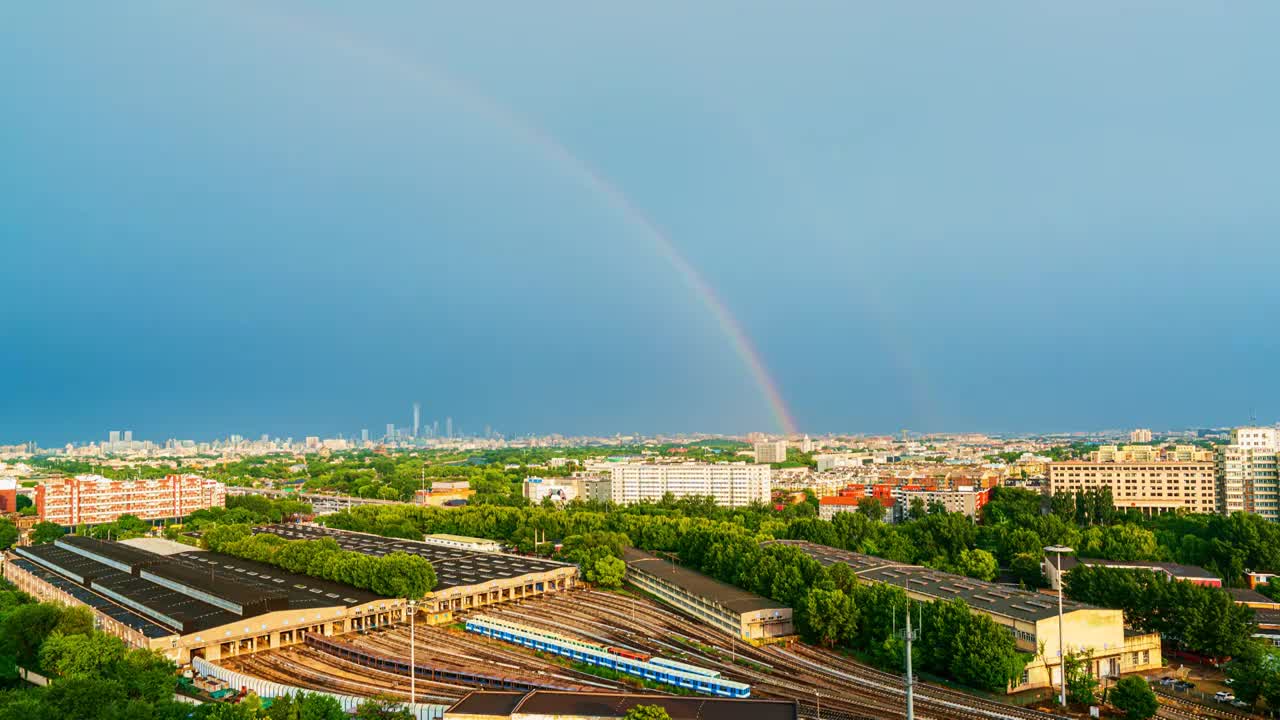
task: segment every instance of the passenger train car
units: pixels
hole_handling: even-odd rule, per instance
[[[746,698],[750,696],[750,685],[721,678],[718,672],[668,660],[647,662],[622,656],[608,651],[603,646],[569,638],[553,633],[486,616],[480,615],[466,619],[465,626],[467,631],[517,644],[537,650],[558,654],[580,662],[607,668],[646,679],[721,697]]]

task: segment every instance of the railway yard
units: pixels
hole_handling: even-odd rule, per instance
[[[486,616],[633,653],[658,656],[719,672],[724,678],[750,684],[752,697],[796,700],[803,716],[843,720],[905,717],[903,678],[875,669],[838,654],[802,644],[757,647],[742,643],[647,599],[591,590],[583,590],[532,598],[521,603],[484,608]],[[566,661],[504,642],[466,633],[454,626],[432,627],[419,624],[415,632],[415,651],[419,674],[424,666],[540,687],[582,690],[626,690],[657,693],[670,692],[675,688],[638,689],[638,682],[609,679],[575,669]],[[405,674],[368,667],[308,645],[240,657],[224,663],[229,668],[266,679],[315,689],[362,695],[385,693],[408,699],[410,682]],[[917,684],[914,698],[917,718],[954,718],[963,720],[1034,719],[1057,717],[1051,713],[1016,707],[940,686]],[[402,625],[342,638],[344,643],[371,655],[402,660],[408,656],[409,628]],[[427,679],[420,674],[415,684],[419,702],[452,703],[476,685]]]

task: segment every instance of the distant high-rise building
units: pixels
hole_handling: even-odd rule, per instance
[[[109,431],[108,450],[113,451],[117,449],[120,443],[121,432],[117,430]]]
[[[369,442],[369,431],[367,428],[361,430],[361,440],[362,444]]]
[[[813,452],[814,444],[810,437],[806,434],[801,441],[800,448],[801,452],[805,453],[809,453]]]
[[[1140,428],[1130,432],[1130,442],[1139,443],[1147,443],[1152,441],[1153,435],[1150,429]]]
[[[446,438],[452,439],[453,435],[453,422],[451,417],[446,417]]]
[[[390,442],[391,441],[395,441],[396,437],[396,432],[395,428],[394,423],[387,423],[386,426],[385,440]]]
[[[413,423],[412,432],[415,439],[419,437],[420,427],[420,421],[421,407],[420,403],[416,402],[413,405]]]
[[[786,461],[787,440],[779,440],[777,441],[763,441],[754,443],[754,455],[757,463],[780,463]]]
[[[1272,521],[1280,520],[1280,473],[1277,466],[1280,455],[1280,434],[1275,427],[1240,427],[1232,431],[1230,444],[1218,448],[1216,462],[1218,509],[1224,514],[1243,512],[1253,513]]]
[[[131,430],[126,430],[123,434],[123,440],[126,445],[133,443],[133,434]]]

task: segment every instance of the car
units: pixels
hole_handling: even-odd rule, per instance
[[[1192,683],[1184,680],[1179,680],[1174,683],[1174,688],[1178,690],[1187,690],[1192,689],[1196,686]]]
[[[1169,686],[1175,684],[1175,678],[1168,676],[1166,676],[1159,679],[1159,684],[1163,686]]]
[[[1233,693],[1225,691],[1220,691],[1214,694],[1215,701],[1221,703],[1234,701],[1235,697]]]
[[[1250,704],[1244,701],[1240,700],[1231,700],[1231,705],[1237,708],[1249,708]]]

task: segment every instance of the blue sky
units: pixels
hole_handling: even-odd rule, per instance
[[[349,5],[273,1],[212,3],[9,3],[0,8],[0,243],[0,441],[93,439],[118,426],[148,437],[347,432],[407,419],[410,402],[474,430],[581,433],[775,430],[774,414],[721,327],[644,229],[583,173],[598,175],[665,233],[722,298],[757,347],[800,427],[808,431],[1037,430],[1225,424],[1279,418],[1280,205],[1276,203],[1280,116],[1276,3],[759,3],[389,3]]]

